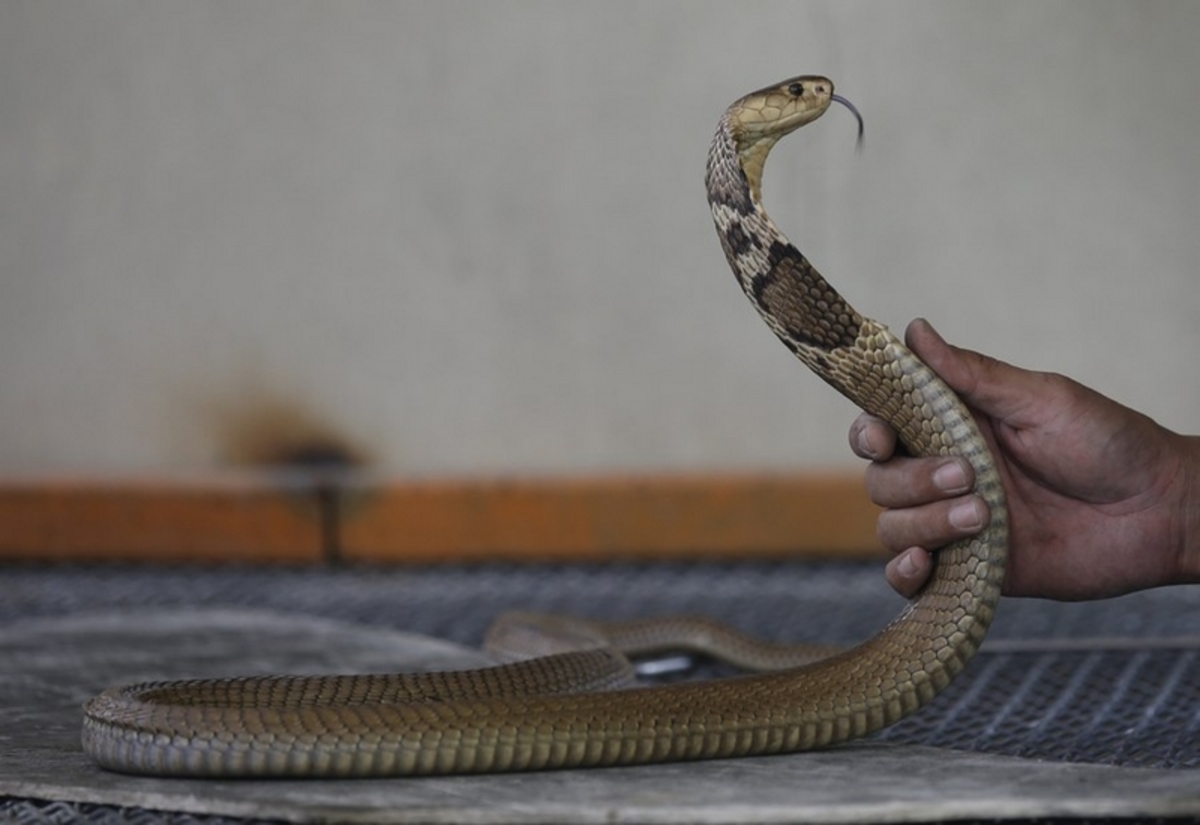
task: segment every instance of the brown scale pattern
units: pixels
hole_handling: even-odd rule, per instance
[[[723,115],[709,155],[706,180],[709,202],[725,254],[743,289],[781,340],[821,377],[862,407],[892,422],[913,454],[961,453],[975,466],[977,489],[991,507],[992,521],[979,538],[943,549],[929,586],[886,629],[857,647],[812,664],[727,680],[581,693],[575,691],[621,683],[624,662],[614,651],[592,651],[455,674],[369,677],[361,676],[169,683],[110,689],[86,705],[83,748],[98,764],[115,770],[164,775],[277,776],[363,776],[524,770],[767,754],[821,747],[866,734],[915,711],[943,689],[973,655],[990,624],[1004,570],[1008,520],[999,478],[980,434],[958,399],[885,328],[855,312],[774,226],[760,205],[760,176],[768,151],[780,137],[822,115],[832,101],[833,84],[823,78],[802,76],[742,98]]]
[[[765,313],[777,321],[788,341],[807,345],[828,352],[839,348],[854,347],[863,319],[815,270],[793,247],[776,243],[768,256],[770,267],[766,274],[753,282],[756,295]]]

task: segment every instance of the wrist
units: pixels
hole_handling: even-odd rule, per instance
[[[1173,584],[1200,583],[1200,436],[1179,437],[1182,461],[1182,483],[1177,506],[1176,523],[1175,559]]]

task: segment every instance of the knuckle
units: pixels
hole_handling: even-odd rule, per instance
[[[882,511],[876,521],[876,536],[879,542],[887,549],[894,552],[899,552],[911,544],[906,540],[905,517],[903,511],[889,510]]]
[[[873,502],[879,506],[887,506],[883,500],[880,474],[881,470],[880,465],[874,464],[869,464],[866,469],[863,476],[864,486],[869,497]]]

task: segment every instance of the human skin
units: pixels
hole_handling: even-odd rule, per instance
[[[1010,527],[1009,559],[1003,591],[1007,595],[1072,600],[1097,599],[1162,585],[1200,581],[1200,438],[1182,436],[1062,375],[1021,369],[982,354],[948,345],[928,322],[918,318],[906,330],[907,345],[954,389],[971,409],[995,457],[1008,500]],[[889,584],[904,596],[915,595],[933,568],[932,552],[954,540],[978,532],[988,521],[987,505],[973,493],[974,475],[965,459],[951,457],[915,458],[904,455],[891,428],[879,419],[863,413],[850,426],[850,446],[856,454],[871,461],[864,475],[868,494],[882,508],[876,531],[883,545],[896,555],[885,569]]]

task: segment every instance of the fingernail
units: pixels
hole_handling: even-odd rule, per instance
[[[872,459],[877,458],[877,452],[870,443],[864,429],[859,429],[855,436],[856,443],[860,455]]]
[[[914,578],[918,573],[917,566],[913,559],[913,555],[911,551],[907,551],[899,557],[897,564],[897,571],[905,578]]]
[[[965,492],[967,488],[967,479],[965,470],[960,462],[952,460],[941,465],[933,473],[933,483],[941,490],[948,493],[954,493]]]
[[[972,497],[954,505],[948,513],[948,518],[952,526],[960,530],[969,531],[974,531],[982,527],[982,514],[979,504],[976,499]]]

